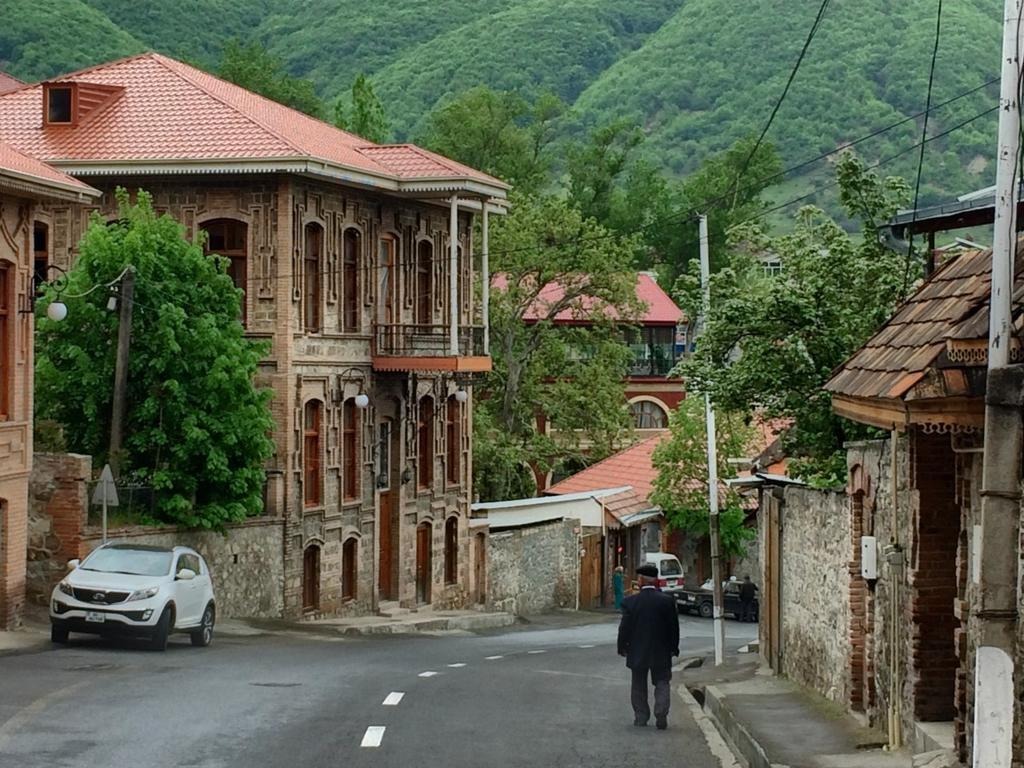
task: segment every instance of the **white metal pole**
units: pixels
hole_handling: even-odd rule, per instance
[[[481,264],[482,278],[482,311],[483,333],[483,354],[487,357],[490,353],[489,316],[490,298],[489,237],[489,229],[488,206],[485,198],[482,205],[482,260]]]
[[[712,562],[713,602],[713,627],[715,651],[715,665],[718,666],[724,663],[724,621],[719,508],[716,433],[716,425],[715,414],[710,395],[705,393],[708,472],[709,506],[709,527]],[[703,291],[703,313],[705,323],[710,307],[710,266],[708,225],[706,215],[700,215],[699,221],[701,282]]]
[[[102,501],[102,543],[106,545],[108,537],[108,515],[107,492],[106,486],[104,485]]]
[[[1006,544],[1020,539],[1020,497],[1019,474],[1021,447],[1020,378],[1010,366],[1011,318],[1017,236],[1016,217],[1018,201],[1017,167],[1020,145],[1020,64],[1018,52],[1024,49],[1021,36],[1021,0],[1005,0],[991,280],[990,319],[980,525],[976,534],[980,539],[975,604],[972,608],[976,633],[973,764],[977,768],[1007,768],[1011,765],[1014,713],[1014,653],[1017,625],[1019,549]]]
[[[459,354],[458,314],[459,316],[458,297],[458,196],[452,196],[450,206],[449,297],[450,353],[453,357]]]

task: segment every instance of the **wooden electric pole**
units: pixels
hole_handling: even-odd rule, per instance
[[[128,372],[135,274],[130,266],[121,279],[118,299],[119,303],[119,321],[111,418],[109,452],[109,462],[115,477],[119,475],[119,465],[123,442],[124,419],[127,394]]]

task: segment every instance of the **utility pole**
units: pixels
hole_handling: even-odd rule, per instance
[[[706,393],[705,398],[707,445],[709,509],[709,526],[712,567],[713,595],[713,627],[716,667],[724,663],[724,607],[721,560],[720,523],[718,491],[716,428],[715,414],[710,394]],[[710,270],[708,224],[706,215],[699,215],[699,222],[701,283],[703,292],[703,321],[706,323],[710,308]]]
[[[1017,615],[1019,551],[1020,501],[1021,408],[1024,403],[1024,366],[1010,364],[1013,290],[1017,235],[1018,176],[1017,170],[1020,147],[1020,93],[1021,65],[1017,55],[1024,47],[1021,34],[1021,0],[1006,0],[1005,4],[991,280],[990,317],[980,524],[975,529],[973,576],[977,598],[972,615],[976,639],[973,764],[975,768],[1011,768],[1014,709],[1014,656]]]
[[[109,448],[109,463],[116,477],[119,473],[119,465],[123,442],[123,426],[127,392],[128,370],[135,274],[133,268],[129,267],[125,272],[120,282],[119,299],[119,321],[111,418],[111,428]]]

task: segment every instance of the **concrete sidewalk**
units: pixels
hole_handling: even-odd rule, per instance
[[[919,765],[946,765],[942,763],[918,760],[907,750],[885,751],[886,735],[870,729],[837,706],[762,668],[756,655],[730,657],[727,665],[717,669],[705,662],[705,666],[684,672],[682,681],[703,700],[704,709],[713,719],[736,753],[745,760],[750,768],[908,768]]]

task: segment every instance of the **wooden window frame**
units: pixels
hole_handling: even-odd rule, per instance
[[[358,561],[359,541],[355,536],[351,536],[344,541],[342,549],[342,601],[355,601],[358,596]]]
[[[434,291],[433,268],[434,251],[433,243],[428,240],[422,240],[417,245],[415,267],[416,301],[414,306],[415,314],[415,324],[423,326],[432,325],[433,319]]]
[[[323,329],[321,264],[323,251],[324,229],[319,223],[311,222],[304,226],[302,310],[303,328],[306,333],[320,333]]]
[[[202,222],[198,226],[207,236],[204,249],[207,255],[215,254],[229,260],[228,274],[236,287],[242,291],[240,320],[243,326],[247,328],[248,278],[248,247],[249,225],[245,220],[227,218],[217,218]],[[219,249],[212,247],[213,236],[220,236],[224,242],[224,247]],[[240,241],[242,247],[237,247]],[[237,237],[240,230],[241,236]]]
[[[342,473],[343,499],[347,502],[358,500],[360,491],[360,473],[359,448],[360,414],[354,398],[350,398],[344,401],[342,408]]]
[[[418,403],[418,422],[417,426],[418,450],[417,484],[420,491],[433,489],[434,453],[434,423],[435,411],[433,398],[429,395],[424,395]]]
[[[462,448],[462,405],[457,399],[455,395],[451,395],[448,399],[446,411],[446,480],[448,485],[453,487],[461,484]]]
[[[458,583],[458,517],[450,517],[445,521],[444,532],[444,572],[446,585],[452,585]]]
[[[43,122],[45,126],[73,126],[77,123],[78,103],[78,87],[73,83],[48,83],[44,85],[43,102]],[[66,91],[70,92],[69,107],[69,121],[57,121],[51,120],[50,98],[53,91]]]
[[[358,333],[361,329],[362,310],[360,296],[359,266],[362,244],[362,236],[358,229],[348,228],[343,232],[342,265],[342,332],[347,333]]]
[[[303,407],[303,483],[304,506],[308,508],[321,506],[323,498],[321,463],[321,432],[323,404],[318,400],[310,400]]]

